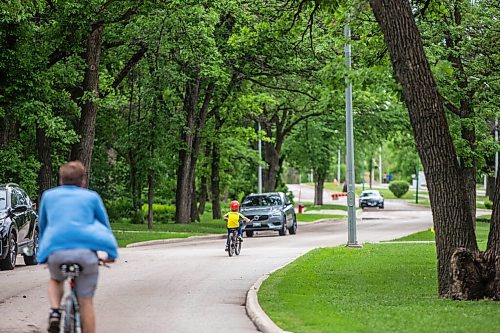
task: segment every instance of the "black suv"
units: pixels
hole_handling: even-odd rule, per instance
[[[27,194],[17,185],[12,184],[0,185],[0,269],[7,270],[12,270],[15,266],[18,252],[24,255],[25,265],[37,265],[36,254],[38,246],[38,217],[33,205]]]
[[[292,204],[283,192],[269,192],[271,193],[251,194],[246,196],[242,202],[240,212],[252,221],[246,224],[245,230],[247,237],[253,237],[254,231],[263,230],[271,230],[278,231],[281,236],[286,235],[287,229],[290,234],[295,234],[297,230],[297,223],[294,208]]]

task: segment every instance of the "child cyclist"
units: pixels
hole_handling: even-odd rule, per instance
[[[229,248],[229,240],[231,229],[238,229],[238,238],[242,243],[242,230],[243,232],[242,224],[240,224],[240,218],[247,222],[251,221],[249,219],[239,212],[240,203],[235,200],[230,202],[230,211],[224,215],[224,219],[227,223],[227,230],[228,230],[226,246],[226,252]]]

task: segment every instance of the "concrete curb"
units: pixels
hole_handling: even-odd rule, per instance
[[[228,236],[224,234],[219,235],[197,236],[192,236],[185,238],[179,238],[163,239],[147,241],[141,242],[133,243],[126,245],[126,248],[140,247],[144,246],[159,245],[164,244],[187,243],[196,241],[211,240],[223,239]]]
[[[261,276],[252,286],[247,292],[246,303],[245,305],[247,314],[250,319],[254,324],[258,330],[264,333],[290,333],[292,332],[285,331],[275,324],[263,310],[260,305],[258,301],[258,296],[257,294],[262,283],[273,273],[283,268],[291,263],[297,259],[301,256],[305,255],[308,251],[304,253],[278,268],[272,271]]]

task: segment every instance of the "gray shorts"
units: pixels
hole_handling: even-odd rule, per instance
[[[51,278],[57,281],[63,281],[64,277],[59,266],[65,263],[78,263],[82,269],[79,275],[75,280],[75,284],[76,292],[78,297],[93,297],[95,291],[97,286],[99,261],[95,252],[87,249],[68,249],[54,252],[48,257],[47,264]]]

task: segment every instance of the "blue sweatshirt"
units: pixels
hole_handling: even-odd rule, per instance
[[[106,252],[111,260],[117,257],[117,242],[111,230],[107,214],[101,198],[96,192],[75,186],[65,185],[45,191],[42,196],[39,214],[39,248],[37,256],[38,263],[44,263],[50,254],[59,250],[80,248]]]

